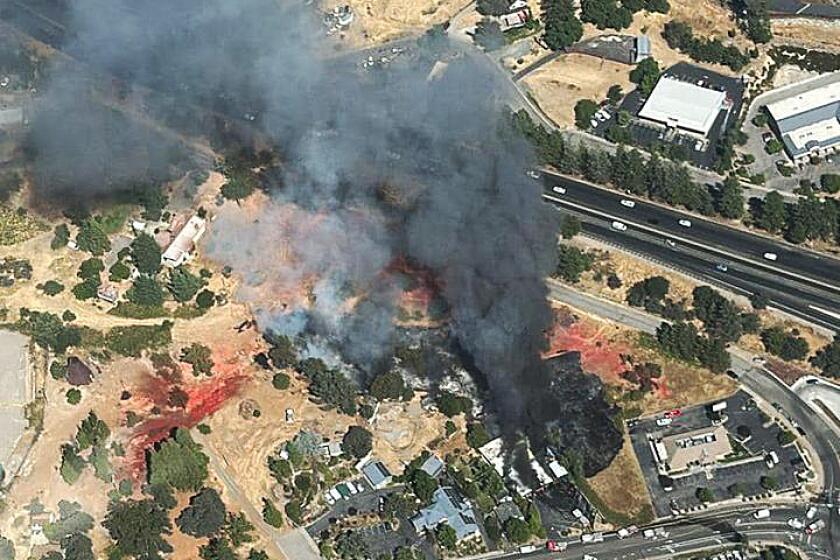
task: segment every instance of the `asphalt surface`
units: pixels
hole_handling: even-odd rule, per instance
[[[824,506],[827,529],[818,537],[825,540],[824,548],[828,553],[823,558],[840,559],[840,515],[837,510],[840,505],[840,457],[838,451],[840,444],[836,435],[822,417],[816,414],[793,390],[764,368],[756,365],[751,360],[751,356],[736,349],[731,349],[733,371],[737,374],[741,383],[751,392],[769,402],[778,404],[781,412],[786,418],[804,431],[804,436],[820,464],[824,491],[820,499]],[[574,306],[580,309],[652,334],[662,320],[641,310],[627,307],[572,290],[552,280],[549,284],[549,294],[551,298]],[[604,556],[610,558],[620,556]]]
[[[581,218],[584,232],[725,289],[747,296],[758,292],[768,297],[772,306],[832,331],[840,333],[840,260],[797,248],[790,245],[689,215],[625,195],[566,178],[546,175],[546,199],[564,210]],[[614,220],[627,225],[627,231],[618,231],[611,225]],[[778,255],[776,263],[764,259],[762,255],[769,252]],[[622,199],[635,201],[632,209],[621,204]],[[691,220],[691,227],[683,227],[678,222],[682,219]],[[559,185],[566,190],[563,194],[555,192],[552,188]],[[717,265],[726,265],[727,271],[718,270]]]

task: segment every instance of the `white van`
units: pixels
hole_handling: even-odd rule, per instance
[[[770,510],[766,508],[758,510],[752,514],[755,519],[765,519],[770,518],[771,514]]]

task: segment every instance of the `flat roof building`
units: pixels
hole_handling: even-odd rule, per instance
[[[361,471],[367,480],[374,489],[378,489],[383,488],[389,484],[392,479],[392,475],[381,461],[375,460],[362,467]]]
[[[834,152],[840,147],[840,80],[832,83],[798,93],[765,106],[788,154],[796,162],[815,156],[821,157]]]
[[[656,460],[668,473],[672,473],[684,471],[694,466],[705,466],[713,464],[733,452],[726,428],[721,425],[699,428],[688,432],[669,435],[652,443],[652,449]]]
[[[699,85],[664,75],[658,82],[638,115],[641,118],[658,123],[667,127],[674,128],[704,136],[708,135],[726,101],[726,92],[707,88]]]

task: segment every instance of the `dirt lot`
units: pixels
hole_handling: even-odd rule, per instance
[[[644,514],[653,515],[652,503],[638,461],[635,456],[629,436],[625,435],[624,442],[621,450],[607,469],[603,470],[595,476],[586,480],[592,489],[610,509],[631,518]]]
[[[775,44],[800,46],[808,48],[814,48],[836,52],[840,51],[840,23],[829,21],[821,21],[810,19],[771,19]]]
[[[341,39],[352,46],[362,47],[374,45],[405,36],[419,34],[435,24],[439,24],[448,20],[471,2],[467,0],[327,0],[322,7],[327,11],[341,5],[351,5],[355,15],[354,20],[349,29],[340,35]]]
[[[616,62],[601,60],[587,55],[577,54],[569,54],[555,60],[527,76],[523,81],[535,96],[539,105],[558,126],[574,126],[574,106],[578,100],[589,98],[599,102],[606,98],[606,92],[612,84],[620,84],[625,91],[630,90],[629,72],[632,67]]]
[[[602,61],[592,56],[572,54],[563,56],[527,76],[523,81],[532,92],[540,106],[558,126],[574,126],[573,107],[580,98],[587,98],[599,101],[604,99],[608,88],[618,82],[626,92],[631,88],[628,75],[633,66],[609,61]],[[619,33],[632,35],[647,34],[651,40],[653,55],[663,69],[671,66],[678,62],[692,62],[688,57],[670,48],[661,35],[664,24],[673,19],[689,23],[698,35],[708,38],[718,38],[725,43],[733,42],[743,50],[751,44],[740,32],[730,16],[730,10],[710,0],[695,2],[688,0],[671,0],[670,14],[637,13],[631,27]],[[613,31],[603,31],[590,24],[584,24],[584,38],[589,38]],[[546,52],[535,48],[533,53],[514,69],[522,68]],[[728,68],[718,65],[698,64],[726,75],[737,75]],[[728,35],[729,30],[735,30],[735,38],[731,39]]]

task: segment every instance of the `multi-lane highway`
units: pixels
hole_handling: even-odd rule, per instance
[[[806,520],[805,513],[810,506],[780,506],[771,508],[771,518],[758,520],[752,515],[760,506],[742,506],[728,510],[709,512],[689,518],[678,519],[649,527],[656,529],[657,536],[646,538],[642,531],[621,540],[616,533],[605,534],[603,542],[584,544],[579,540],[569,541],[566,550],[559,552],[538,551],[528,554],[511,555],[516,558],[539,560],[549,559],[554,560],[579,559],[584,554],[588,554],[600,560],[633,560],[671,558],[721,548],[733,547],[751,542],[771,542],[790,545],[807,552],[810,558],[824,560],[835,560],[827,546],[827,537],[825,530],[813,535],[807,535],[804,531],[791,528],[787,522],[791,519]],[[822,505],[813,519],[826,518],[827,508]]]
[[[565,211],[577,215],[583,223],[584,232],[742,295],[761,293],[770,299],[771,305],[827,329],[840,333],[840,260],[796,247],[767,237],[753,234],[626,195],[556,175],[545,174],[545,198]],[[627,230],[619,230],[612,226],[615,221],[621,222]],[[775,262],[765,258],[766,252],[776,255]],[[690,228],[679,224],[680,220],[690,220]],[[622,204],[622,200],[632,200],[632,208]]]

